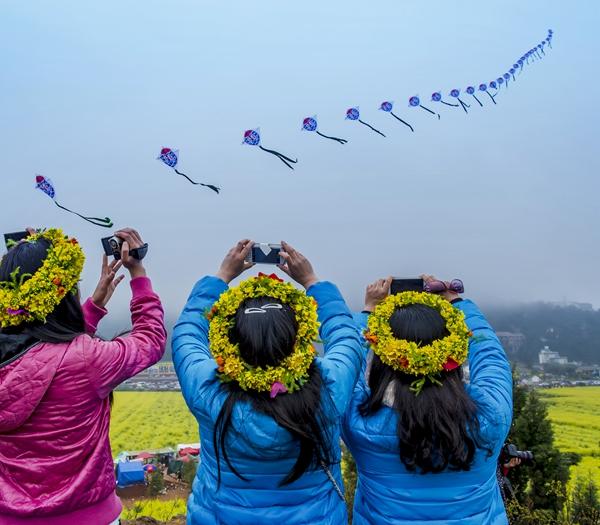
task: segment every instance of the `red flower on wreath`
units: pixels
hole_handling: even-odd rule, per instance
[[[364,335],[365,339],[370,343],[374,345],[376,345],[378,342],[378,337],[375,335],[369,332],[365,332]]]
[[[217,356],[215,359],[216,362],[218,366],[218,372],[222,373],[224,371],[224,367],[225,361],[221,356]]]
[[[259,278],[267,278],[280,282],[284,282],[283,279],[279,278],[275,273],[268,274],[262,273],[264,272],[259,272],[258,275]]]
[[[446,371],[450,371],[455,369],[460,366],[454,359],[450,358],[449,358],[443,366],[444,370]]]
[[[402,366],[404,368],[408,368],[409,364],[409,362],[407,358],[406,357],[402,357],[398,359],[400,366]]]

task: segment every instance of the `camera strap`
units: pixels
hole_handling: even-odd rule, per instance
[[[345,501],[345,497],[335,478],[328,467],[322,459],[321,458],[320,463],[322,468],[329,479],[333,485],[335,490],[342,501]]]

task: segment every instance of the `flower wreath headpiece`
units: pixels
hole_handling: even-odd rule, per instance
[[[209,334],[211,352],[217,363],[219,376],[222,382],[236,381],[243,390],[254,390],[260,392],[270,392],[271,399],[281,393],[291,393],[301,388],[308,378],[308,370],[315,357],[316,352],[312,344],[318,337],[317,305],[315,301],[289,283],[285,283],[274,274],[268,276],[261,273],[256,277],[248,279],[236,287],[224,292],[207,315],[210,321]],[[294,349],[278,366],[258,367],[251,366],[242,359],[237,344],[233,344],[229,338],[229,330],[233,326],[235,313],[247,298],[272,297],[289,306],[294,312],[298,327]]]
[[[19,274],[19,267],[12,272],[10,281],[0,282],[0,327],[17,326],[24,322],[39,321],[45,321],[47,316],[56,308],[66,294],[72,290],[78,283],[83,267],[85,259],[83,252],[76,239],[67,237],[60,229],[49,229],[29,236],[24,242],[35,242],[42,238],[47,240],[52,244],[41,267],[33,274]]]
[[[466,360],[468,353],[469,339],[472,335],[466,324],[463,312],[455,308],[447,300],[435,294],[408,291],[390,296],[380,303],[369,317],[365,336],[375,354],[379,356],[382,362],[396,370],[419,377],[411,385],[411,390],[417,394],[421,391],[427,379],[436,384],[441,384],[437,377],[440,372],[454,370]],[[430,344],[421,346],[415,342],[394,338],[390,324],[390,319],[396,309],[412,304],[421,304],[434,308],[444,318],[449,335]]]

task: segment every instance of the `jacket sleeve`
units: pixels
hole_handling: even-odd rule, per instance
[[[103,318],[107,314],[107,310],[97,305],[93,302],[91,298],[89,298],[83,303],[82,307],[84,318],[85,326],[85,330],[88,335],[92,336],[96,333],[98,324]]]
[[[365,351],[358,327],[342,296],[336,286],[328,282],[319,282],[309,288],[307,294],[315,299],[318,305],[318,316],[321,324],[320,335],[324,345],[324,357],[318,359],[325,386],[331,397],[339,417],[345,413],[365,358]]]
[[[158,295],[153,291],[150,279],[146,277],[139,277],[131,280],[132,298],[130,306],[132,322],[132,330],[128,335],[108,341],[93,338],[83,348],[84,359],[90,382],[100,398],[105,398],[117,386],[125,380],[135,375],[159,361],[164,353],[166,342],[166,332],[164,324],[164,312]]]
[[[465,300],[457,303],[454,306],[464,312],[466,322],[473,335],[470,342],[468,358],[469,362],[470,380],[467,391],[478,407],[482,436],[488,443],[493,442],[504,441],[509,430],[512,418],[512,377],[511,368],[501,344],[495,332],[477,306],[471,301]]]
[[[186,403],[192,408],[197,398],[201,396],[207,383],[216,384],[216,370],[217,366],[210,352],[208,335],[209,323],[205,314],[228,287],[226,283],[217,277],[207,276],[200,280],[194,287],[173,331],[172,344],[172,352],[174,365]]]

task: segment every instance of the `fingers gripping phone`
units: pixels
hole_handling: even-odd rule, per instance
[[[412,291],[423,292],[424,288],[424,282],[422,278],[393,278],[390,291],[391,295],[394,295],[403,292],[408,291]]]
[[[283,261],[280,255],[281,248],[281,244],[265,243],[255,243],[252,248],[246,259],[249,262],[257,264],[271,264],[275,265],[282,264]]]

